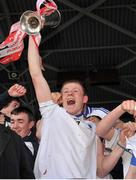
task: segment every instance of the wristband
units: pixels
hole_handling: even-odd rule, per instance
[[[131,154],[133,153],[129,150],[131,149],[127,149],[122,145],[117,142],[117,145],[123,149],[125,151]]]
[[[120,142],[117,142],[117,145],[123,149],[125,152],[126,150],[126,148],[122,145],[118,143]]]

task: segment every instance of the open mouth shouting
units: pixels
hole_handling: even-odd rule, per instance
[[[70,99],[67,101],[67,105],[70,106],[75,104],[75,100],[71,99]]]

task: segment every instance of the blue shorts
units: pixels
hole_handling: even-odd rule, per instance
[[[133,154],[131,160],[130,164],[134,166],[136,166],[136,158]]]

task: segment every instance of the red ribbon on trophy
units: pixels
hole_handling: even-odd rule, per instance
[[[20,57],[24,48],[24,44],[23,40],[27,34],[26,32],[22,30],[20,25],[20,21],[12,25],[8,36],[0,45],[0,63],[3,64],[7,64],[14,61],[17,61]],[[41,16],[45,15],[48,16],[52,14],[56,9],[57,11],[57,6],[53,0],[37,0],[36,5],[36,9],[37,9],[36,13],[37,13]],[[37,34],[33,36],[33,37],[38,48],[40,41],[40,33]]]

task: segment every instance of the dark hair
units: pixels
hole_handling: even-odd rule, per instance
[[[28,115],[29,121],[35,121],[34,115],[32,111],[27,107],[23,106],[21,106],[19,107],[14,109],[11,113],[11,114],[16,115],[20,114],[21,113],[26,113]]]
[[[17,101],[21,106],[21,102],[19,98],[17,97],[11,97],[10,99],[6,100],[3,104],[3,108],[5,108],[9,106],[9,104],[13,101]]]
[[[84,84],[82,84],[84,83],[79,80],[73,79],[72,80],[68,80],[63,83],[61,89],[61,91],[64,86],[65,85],[71,83],[76,83],[80,85],[82,88],[85,96],[87,94],[87,90]]]

